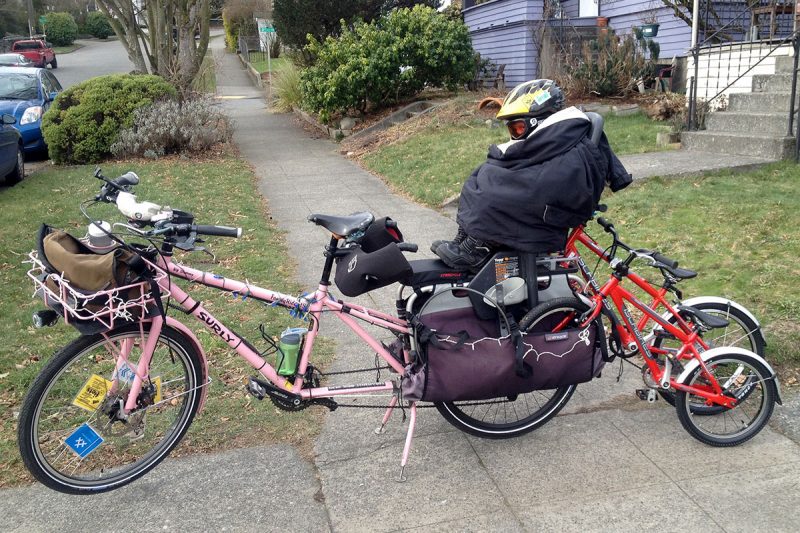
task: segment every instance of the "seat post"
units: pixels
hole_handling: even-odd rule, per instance
[[[332,234],[330,243],[326,246],[324,256],[325,254],[326,259],[321,279],[319,284],[326,285],[330,285],[330,277],[334,261],[338,247],[338,237]]]

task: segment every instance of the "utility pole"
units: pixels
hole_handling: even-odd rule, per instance
[[[36,25],[36,21],[33,6],[33,0],[26,0],[27,13],[28,17],[29,35],[31,37],[33,36]]]

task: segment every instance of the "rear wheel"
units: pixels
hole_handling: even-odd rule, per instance
[[[765,351],[765,345],[758,324],[749,316],[738,308],[725,303],[709,302],[700,302],[691,306],[705,313],[724,319],[730,323],[724,328],[715,328],[702,334],[703,339],[710,349],[720,347],[736,347],[745,349],[764,357]],[[671,350],[676,352],[682,345],[679,340],[660,337],[653,342],[653,347],[657,349]],[[720,411],[721,407],[717,406],[695,405],[696,414],[712,414]],[[675,406],[675,392],[671,390],[659,390],[659,394],[671,405]],[[677,373],[681,369],[676,364],[675,370]],[[674,323],[674,317],[669,322]]]
[[[704,363],[708,371],[707,375],[701,366],[697,366],[685,380],[686,385],[708,390],[715,380],[722,388],[725,395],[737,398],[738,404],[732,408],[717,406],[713,413],[705,412],[700,416],[696,408],[708,406],[707,400],[698,394],[684,391],[676,391],[675,398],[677,414],[683,426],[693,437],[708,445],[722,447],[734,446],[743,443],[757,434],[767,423],[772,413],[777,396],[777,386],[771,373],[761,362],[750,356],[739,354],[720,354],[709,359]]]
[[[41,483],[57,491],[73,494],[98,493],[118,488],[142,476],[163,460],[182,438],[192,421],[199,406],[203,372],[201,359],[194,346],[183,334],[171,329],[164,329],[159,337],[149,368],[149,374],[137,399],[139,407],[123,416],[120,408],[127,400],[135,367],[121,367],[120,378],[114,384],[119,354],[126,353],[131,364],[138,363],[147,334],[140,334],[138,323],[103,335],[82,336],[66,346],[46,365],[29,390],[20,413],[18,435],[19,448],[26,467]]]
[[[17,147],[16,164],[14,168],[5,178],[6,184],[10,184],[9,185],[18,183],[24,179],[24,151],[22,146],[18,145]]]
[[[576,389],[576,384],[549,390],[540,390],[518,395],[512,398],[498,398],[482,401],[439,402],[435,404],[438,410],[447,421],[462,431],[482,438],[500,439],[516,437],[537,429],[554,417],[567,403]],[[582,301],[572,298],[557,298],[541,304],[526,314],[520,322],[520,328],[527,332],[540,332],[551,331],[557,325],[586,311],[588,307]]]

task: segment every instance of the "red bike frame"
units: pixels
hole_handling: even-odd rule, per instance
[[[688,392],[704,398],[710,404],[720,405],[730,408],[736,406],[737,400],[723,394],[723,388],[709,371],[695,345],[703,344],[698,332],[693,331],[668,302],[664,299],[663,295],[642,278],[630,273],[620,273],[616,270],[608,282],[589,296],[594,305],[580,327],[585,327],[599,316],[610,298],[617,309],[626,328],[633,333],[634,340],[655,382],[664,387]],[[703,374],[707,379],[708,385],[692,386],[679,383],[672,377],[670,357],[665,358],[663,366],[658,363],[651,350],[644,341],[639,329],[634,326],[634,321],[627,307],[626,301],[645,314],[643,319],[652,320],[683,344],[673,357],[678,360],[683,359],[697,359],[702,369]],[[654,311],[655,305],[649,307],[621,285],[622,277],[629,277],[633,283],[650,295],[658,305],[664,306],[677,323],[672,323]],[[567,317],[557,329],[565,326],[575,317]]]
[[[665,298],[668,292],[667,288],[663,286],[657,289],[653,288],[652,284],[640,276],[632,272],[628,272],[627,277],[654,298],[648,308],[648,311],[636,323],[635,329],[631,329],[629,323],[624,327],[619,327],[618,332],[623,346],[629,346],[635,342],[635,336],[631,331],[643,332],[651,320],[655,320],[656,314],[652,311],[662,307],[677,320],[676,324],[687,334],[693,331],[689,325],[672,307]],[[601,288],[584,261],[576,245],[580,243],[609,264],[612,258],[600,245],[585,232],[585,226],[581,225],[573,229],[570,234],[565,249],[565,257],[571,258],[575,260],[584,278],[595,294],[600,292]],[[696,336],[696,342],[705,350],[710,348],[700,336]],[[659,354],[665,354],[670,352],[650,345],[650,350]]]

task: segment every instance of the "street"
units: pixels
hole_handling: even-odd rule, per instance
[[[89,78],[106,74],[130,72],[133,68],[121,43],[114,38],[106,41],[94,40],[83,40],[76,42],[84,46],[73,53],[57,55],[58,67],[53,72],[65,89]]]

